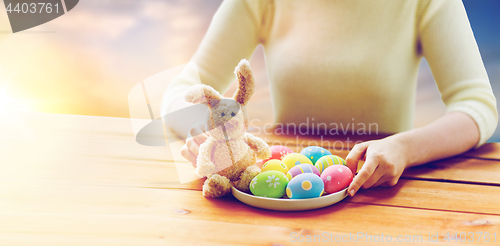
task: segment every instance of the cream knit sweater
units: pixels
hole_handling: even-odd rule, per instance
[[[298,125],[305,122],[323,123],[327,125],[355,123],[359,126],[377,123],[379,132],[394,133],[412,129],[415,110],[416,80],[421,57],[427,59],[448,112],[459,111],[469,115],[478,125],[480,132],[479,147],[494,133],[498,118],[495,98],[464,8],[461,0],[244,0],[225,0],[215,15],[207,33],[194,57],[201,81],[224,93],[234,79],[233,69],[243,57],[249,59],[258,45],[263,44],[274,111],[274,123],[294,123]],[[190,86],[200,82],[188,68],[171,82],[165,94],[162,113],[166,113],[171,104]]]

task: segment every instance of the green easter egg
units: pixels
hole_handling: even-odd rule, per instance
[[[285,190],[289,181],[288,180],[285,174],[279,171],[273,170],[269,170],[271,171],[266,171],[259,174],[252,179],[250,183],[250,190],[253,195],[258,196],[273,198],[280,198],[285,195]]]

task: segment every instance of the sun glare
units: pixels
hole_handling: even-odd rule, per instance
[[[15,111],[34,111],[34,107],[33,106],[29,101],[20,99],[18,98],[11,97],[8,93],[7,89],[8,83],[5,83],[4,85],[0,87],[0,112]]]
[[[5,111],[8,103],[9,100],[10,102],[8,95],[7,97],[6,89],[6,85],[5,85],[1,87],[0,88],[0,111]]]

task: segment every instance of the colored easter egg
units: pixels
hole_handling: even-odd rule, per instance
[[[346,163],[344,159],[338,156],[334,155],[327,155],[320,158],[316,161],[315,166],[320,172],[321,173],[327,168],[330,166],[335,165],[346,165]]]
[[[299,153],[304,155],[307,157],[311,160],[313,164],[315,164],[317,160],[326,155],[332,155],[327,149],[317,146],[310,146],[305,148]]]
[[[279,171],[285,174],[287,173],[289,169],[288,168],[281,160],[273,159],[268,161],[262,166],[261,171],[263,172],[271,170],[274,170]]]
[[[300,164],[293,167],[288,171],[286,175],[289,181],[290,180],[291,180],[296,176],[303,173],[313,173],[317,175],[319,178],[320,174],[320,173],[318,169],[312,165],[310,164]]]
[[[329,193],[334,193],[342,190],[348,187],[350,183],[351,183],[353,179],[353,175],[350,169],[343,165],[333,165],[326,168],[321,175],[321,179],[323,180],[325,188],[325,192],[331,194]]]
[[[315,174],[311,173],[304,173],[298,175],[288,183],[286,190],[287,196],[291,199],[299,199],[314,198],[319,197],[323,194],[324,190],[324,184],[321,178]]]
[[[313,164],[311,160],[305,156],[301,154],[297,153],[291,153],[287,155],[282,159],[282,162],[286,164],[289,169],[290,169],[295,166],[301,164]]]
[[[269,160],[271,159],[275,159],[282,160],[287,154],[291,153],[295,152],[294,151],[284,146],[276,145],[270,147],[271,153],[271,157],[263,161],[263,163],[265,163]]]
[[[252,179],[250,183],[250,190],[253,195],[258,196],[274,198],[280,198],[284,196],[285,192],[288,182],[288,180],[284,173],[274,170],[269,170],[271,171],[266,171],[259,174]]]

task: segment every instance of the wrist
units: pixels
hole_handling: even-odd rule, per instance
[[[420,147],[419,149],[418,146],[414,146],[416,141],[414,140],[415,136],[412,131],[407,131],[409,132],[404,132],[400,133],[390,136],[399,148],[398,149],[405,165],[405,169],[419,164],[421,161]]]

